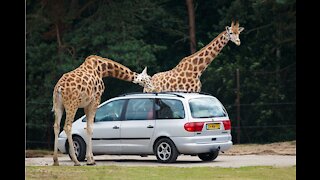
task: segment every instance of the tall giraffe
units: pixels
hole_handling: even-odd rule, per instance
[[[100,104],[101,96],[105,88],[102,78],[110,76],[119,79],[136,83],[142,86],[149,86],[148,82],[150,82],[151,77],[146,74],[146,69],[140,74],[133,72],[128,68],[120,64],[109,59],[103,58],[99,56],[91,55],[86,58],[83,64],[74,70],[64,74],[55,85],[53,93],[53,109],[55,116],[54,131],[55,135],[53,160],[55,165],[59,165],[57,153],[58,134],[60,130],[60,124],[64,109],[66,112],[66,118],[64,128],[68,139],[70,156],[73,161],[75,166],[79,166],[80,164],[75,155],[72,137],[71,133],[74,117],[78,108],[84,108],[84,111],[87,117],[87,142],[86,151],[87,165],[94,165],[95,163],[92,152],[92,126],[97,107]],[[151,84],[148,88],[152,89]],[[137,79],[138,75],[140,79]]]
[[[189,56],[182,59],[178,65],[171,70],[154,74],[152,77],[151,82],[153,84],[153,88],[145,87],[143,91],[146,92],[155,92],[174,91],[197,92],[201,92],[201,83],[200,78],[202,74],[208,66],[215,58],[220,52],[223,48],[228,42],[230,40],[239,46],[240,42],[239,35],[244,29],[243,27],[239,27],[239,22],[234,23],[232,20],[231,27],[226,26],[226,30],[221,33],[207,45],[200,50]]]

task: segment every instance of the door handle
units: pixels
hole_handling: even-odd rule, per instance
[[[155,128],[151,125],[150,125],[148,126],[146,127],[148,128]]]
[[[114,126],[113,129],[119,129],[119,127],[118,126]]]

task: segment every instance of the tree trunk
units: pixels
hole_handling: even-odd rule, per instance
[[[186,0],[187,7],[188,11],[189,23],[189,30],[190,42],[190,46],[191,54],[195,53],[196,51],[196,45],[195,28],[195,18],[194,9],[193,0]]]
[[[61,40],[59,27],[58,23],[59,22],[55,23],[56,30],[56,34],[58,47],[58,48],[59,53],[62,47],[62,43]]]

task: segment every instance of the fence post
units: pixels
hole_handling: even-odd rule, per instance
[[[240,144],[240,79],[239,81],[240,77],[239,68],[236,69],[237,86],[237,96],[236,100],[237,112],[237,119],[236,117],[237,121],[237,143]]]

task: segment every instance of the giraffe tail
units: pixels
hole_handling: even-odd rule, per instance
[[[61,87],[59,87],[56,91],[56,87],[55,90],[53,92],[53,105],[51,111],[52,112],[56,111],[55,110],[55,106],[57,105],[56,99],[57,101],[56,97],[57,99],[57,96],[61,94]]]
[[[51,112],[54,112],[55,102],[55,93],[53,93],[53,103],[52,107]]]

